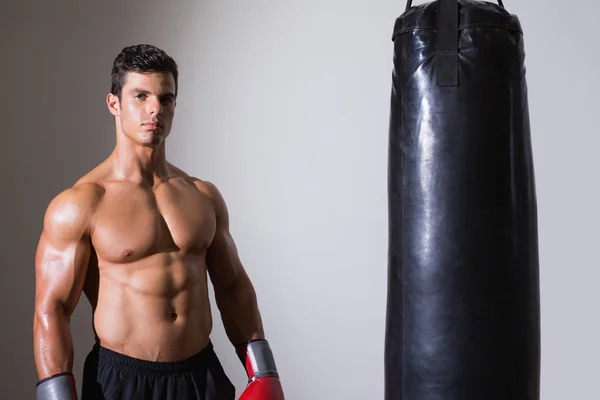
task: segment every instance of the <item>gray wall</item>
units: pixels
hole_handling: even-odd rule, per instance
[[[181,68],[181,89],[174,129],[168,144],[168,158],[189,172],[217,183],[224,195],[232,214],[232,230],[244,262],[256,286],[267,334],[273,346],[289,399],[381,399],[383,395],[383,348],[385,313],[387,230],[386,166],[393,21],[404,9],[403,1],[244,1],[222,0],[218,2],[110,1],[83,4],[79,2],[5,2],[0,8],[1,74],[2,78],[0,163],[2,167],[0,309],[4,324],[0,330],[0,397],[14,399],[33,398],[36,377],[32,358],[33,258],[47,201],[107,156],[115,142],[112,121],[104,103],[112,60],[125,45],[144,42],[162,47],[176,58]],[[577,1],[570,9],[559,0],[527,1],[505,0],[506,7],[521,18],[525,31],[532,129],[539,204],[542,311],[542,396],[544,400],[590,398],[595,391],[600,329],[592,308],[599,303],[597,241],[599,191],[593,174],[599,171],[597,114],[599,107],[600,82],[596,80],[600,46],[596,26],[600,8],[594,0]],[[92,345],[90,307],[82,300],[72,320],[76,346],[76,374],[79,384],[82,361]],[[245,380],[217,314],[213,340],[226,370],[240,392]]]

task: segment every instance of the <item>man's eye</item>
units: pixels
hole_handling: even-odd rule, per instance
[[[136,99],[142,100],[146,98],[146,95],[144,94],[138,94],[136,97]]]

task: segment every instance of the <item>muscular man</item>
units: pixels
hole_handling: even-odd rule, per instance
[[[209,276],[226,332],[247,371],[249,381],[240,399],[284,399],[272,353],[265,338],[254,289],[241,263],[229,230],[228,210],[222,196],[213,184],[188,175],[166,160],[165,144],[174,116],[178,84],[178,72],[176,62],[161,50],[148,44],[124,48],[113,63],[111,92],[107,97],[108,110],[115,116],[116,145],[109,157],[70,188],[57,195],[48,205],[36,257],[36,293],[33,325],[35,362],[38,373],[37,396],[39,400],[66,400],[77,399],[72,369],[74,353],[69,321],[83,291],[92,306],[96,343],[84,362],[82,399],[186,399],[229,400],[234,398],[234,388],[224,372],[211,344],[212,319],[207,288]]]

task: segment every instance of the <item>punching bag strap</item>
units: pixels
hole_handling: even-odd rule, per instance
[[[459,25],[458,4],[457,0],[438,0],[437,29],[436,71],[437,81],[438,86],[458,86],[458,37],[459,33],[458,29]]]
[[[436,73],[437,81],[438,86],[458,86],[458,51],[459,23],[458,0],[438,0],[437,29]],[[412,5],[412,0],[407,0],[406,11],[410,9]],[[499,5],[504,8],[502,0],[498,0]]]
[[[412,0],[407,0],[406,11],[407,11],[411,8],[412,4]],[[504,6],[502,0],[498,0],[499,5],[504,8]]]

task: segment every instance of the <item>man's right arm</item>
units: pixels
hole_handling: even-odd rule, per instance
[[[35,261],[35,306],[33,323],[34,357],[39,380],[38,385],[38,399],[66,398],[61,392],[75,390],[72,371],[74,355],[73,344],[70,328],[70,319],[82,292],[91,251],[90,234],[90,221],[97,191],[88,184],[66,190],[53,199],[46,210],[43,229],[38,246]],[[73,392],[71,398],[76,398]],[[70,382],[72,389],[68,388]]]

